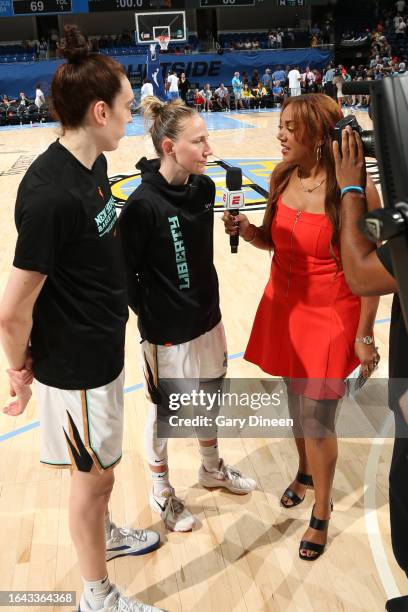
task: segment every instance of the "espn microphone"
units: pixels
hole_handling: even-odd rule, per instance
[[[244,194],[242,190],[242,169],[238,167],[231,167],[227,169],[226,176],[226,188],[222,189],[223,195],[223,203],[225,207],[230,213],[234,217],[240,213],[240,209],[245,206],[244,199]],[[237,228],[237,235],[230,235],[230,241],[231,253],[237,253],[239,241],[239,222]]]

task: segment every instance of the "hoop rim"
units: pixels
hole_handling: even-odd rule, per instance
[[[167,49],[170,41],[170,36],[165,34],[161,34],[154,37],[154,39],[160,46],[162,50]]]

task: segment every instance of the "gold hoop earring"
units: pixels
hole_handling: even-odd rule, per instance
[[[322,147],[323,146],[319,145],[316,150],[316,160],[319,161],[321,160],[322,154]]]

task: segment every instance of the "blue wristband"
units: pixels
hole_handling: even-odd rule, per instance
[[[360,186],[354,185],[350,185],[341,189],[341,197],[343,197],[346,193],[351,192],[357,192],[362,194],[365,195],[365,190]]]

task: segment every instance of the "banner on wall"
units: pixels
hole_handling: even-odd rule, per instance
[[[162,100],[166,100],[166,95],[163,78],[163,73],[160,69],[160,53],[158,44],[155,50],[156,51],[152,52],[152,46],[149,45],[147,48],[146,63],[146,78],[149,80],[153,87],[153,94],[157,97]]]
[[[308,66],[312,68],[325,68],[333,56],[332,51],[313,48],[308,49],[275,50],[256,52],[233,52],[222,54],[191,54],[187,55],[165,54],[160,55],[160,65],[164,76],[173,69],[179,73],[184,72],[191,83],[197,83],[201,86],[208,82],[211,86],[217,86],[222,82],[229,86],[235,71],[251,73],[256,68],[261,75],[268,66],[273,70],[278,65],[292,67],[297,64],[302,68]],[[16,97],[20,91],[24,91],[29,99],[34,96],[36,83],[40,83],[44,93],[48,91],[53,75],[61,60],[4,64],[0,65],[0,94],[6,94],[10,97]],[[139,72],[144,79],[147,71],[145,54],[115,57],[116,60],[124,65],[129,76]]]

